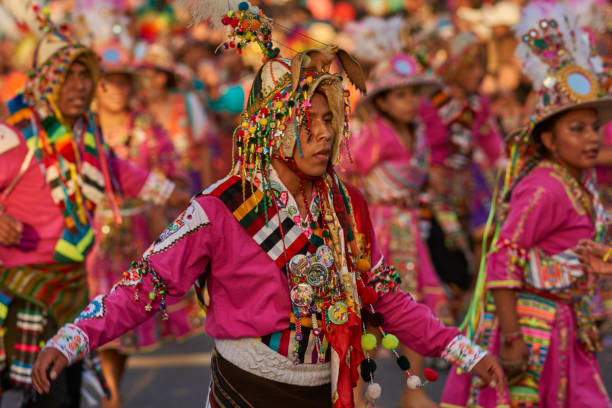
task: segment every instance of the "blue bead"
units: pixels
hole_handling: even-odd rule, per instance
[[[239,3],[238,7],[240,11],[247,11],[249,8],[249,3],[245,1]]]

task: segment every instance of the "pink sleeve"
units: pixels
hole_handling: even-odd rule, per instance
[[[6,188],[17,175],[27,153],[27,148],[22,137],[16,129],[5,123],[0,122],[0,192]]]
[[[433,314],[428,307],[415,301],[411,296],[399,289],[395,292],[390,292],[381,296],[375,305],[375,310],[384,316],[384,323],[383,328],[386,332],[396,335],[401,342],[422,355],[440,357],[452,340],[461,333],[457,328],[444,326]]]
[[[172,193],[175,187],[174,183],[163,176],[155,173],[144,170],[134,166],[127,161],[121,159],[112,154],[108,154],[109,162],[112,173],[116,178],[123,194],[129,198],[138,198],[144,201],[158,205],[164,205]]]
[[[536,246],[565,220],[565,215],[562,206],[567,200],[559,182],[549,177],[541,177],[537,178],[530,175],[518,184],[511,196],[508,215],[500,230],[499,238],[488,256],[487,263],[487,288],[521,288],[523,267],[527,261],[527,251]]]
[[[204,273],[217,240],[204,208],[207,200],[216,199],[211,197],[201,197],[194,200],[166,229],[144,254],[142,259],[125,273],[122,281],[115,285],[109,294],[97,296],[72,324],[64,326],[47,345],[62,350],[71,363],[82,357],[78,351],[92,350],[134,328],[160,311],[164,312],[164,304],[169,305],[179,300],[199,276]],[[165,300],[164,292],[169,296]]]
[[[112,174],[115,176],[124,195],[129,198],[137,198],[149,175],[149,172],[140,168],[136,167],[127,161],[123,160],[110,152],[107,156],[107,160],[111,169]]]
[[[423,100],[419,107],[419,115],[421,119],[426,124],[427,134],[427,141],[430,152],[430,164],[436,166],[443,166],[450,153],[449,148],[449,136],[447,127],[445,126],[440,117],[436,108],[427,100]]]

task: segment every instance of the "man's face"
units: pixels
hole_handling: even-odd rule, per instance
[[[311,107],[309,108],[310,124],[310,133],[306,122],[300,127],[299,138],[302,156],[296,144],[293,157],[300,171],[309,176],[317,177],[323,175],[327,168],[330,159],[332,146],[334,139],[334,130],[332,124],[333,115],[329,108],[328,100],[323,94],[317,93],[310,99]]]
[[[93,83],[92,74],[89,70],[86,65],[76,61],[69,68],[64,81],[60,89],[58,101],[58,107],[64,118],[68,120],[73,120],[84,114],[89,108],[93,95]]]

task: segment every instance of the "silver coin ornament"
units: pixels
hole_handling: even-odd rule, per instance
[[[331,305],[327,311],[328,319],[333,323],[338,325],[342,325],[348,321],[348,309],[347,305],[343,302],[336,302],[335,304]]]
[[[317,260],[328,268],[332,266],[334,262],[334,258],[332,250],[329,246],[325,245],[322,245],[317,249],[316,254]]]
[[[308,283],[314,287],[319,287],[323,285],[327,280],[328,275],[328,271],[327,267],[323,264],[319,262],[315,262],[311,264],[306,277]]]
[[[309,266],[310,262],[307,256],[302,254],[298,254],[293,257],[292,258],[289,263],[289,269],[293,275],[299,277],[303,276],[307,273]]]
[[[304,283],[300,283],[294,287],[291,291],[290,296],[292,303],[296,306],[300,307],[304,307],[309,306],[312,302],[314,298],[314,292],[310,285]]]

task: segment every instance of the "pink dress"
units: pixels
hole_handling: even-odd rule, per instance
[[[598,289],[598,296],[600,297],[601,303],[599,310],[597,310],[598,317],[604,321],[601,329],[602,333],[605,337],[604,343],[606,348],[612,348],[612,277],[603,278]],[[600,191],[602,201],[608,215],[612,215],[612,166],[597,166],[596,169],[598,187]],[[603,142],[603,146],[608,148],[612,147],[612,124],[608,123],[602,130]]]
[[[516,185],[511,197],[508,215],[501,229],[497,243],[488,257],[487,272],[487,289],[506,288],[515,289],[517,294],[517,311],[522,334],[530,351],[531,361],[525,378],[519,385],[511,387],[505,395],[500,395],[490,388],[478,390],[469,376],[453,370],[445,387],[441,406],[446,408],[469,407],[475,406],[489,408],[505,406],[555,408],[608,408],[611,404],[605,389],[594,352],[597,333],[590,315],[589,294],[593,284],[582,272],[579,262],[570,250],[582,239],[594,239],[597,225],[601,225],[602,209],[596,194],[592,205],[585,205],[586,195],[564,170],[557,165],[544,161]],[[499,348],[499,331],[493,302],[489,296],[477,334],[480,344],[495,354]],[[570,279],[562,267],[575,265]],[[591,183],[589,190],[595,191]]]
[[[393,128],[382,115],[378,115],[372,120],[364,123],[359,133],[352,138],[349,146],[352,162],[345,157],[344,165],[348,177],[360,186],[369,204],[371,217],[381,250],[385,258],[394,265],[402,280],[401,288],[410,293],[416,300],[425,304],[433,311],[435,315],[446,323],[452,323],[446,296],[433,266],[419,228],[420,215],[419,198],[423,191],[427,178],[429,152],[426,139],[436,134],[445,134],[446,130],[435,114],[427,114],[428,107],[422,106],[414,130],[414,146],[410,149],[403,146]]]
[[[87,259],[88,280],[91,298],[109,291],[113,285],[122,279],[122,271],[127,270],[134,259],[138,259],[159,231],[150,231],[150,221],[149,206],[137,199],[126,199],[121,206],[123,221],[118,227],[114,224],[112,212],[105,205],[98,209],[95,219],[96,235],[96,242]],[[105,140],[117,156],[141,168],[172,178],[186,178],[185,173],[179,163],[177,154],[163,129],[147,114],[136,111],[130,117],[129,127],[121,132],[105,132]],[[160,345],[162,339],[183,339],[190,335],[201,333],[203,329],[204,318],[196,303],[194,294],[173,306],[166,321],[162,321],[159,317],[146,321],[135,329],[108,344],[105,348],[113,348],[125,353],[150,350]]]

